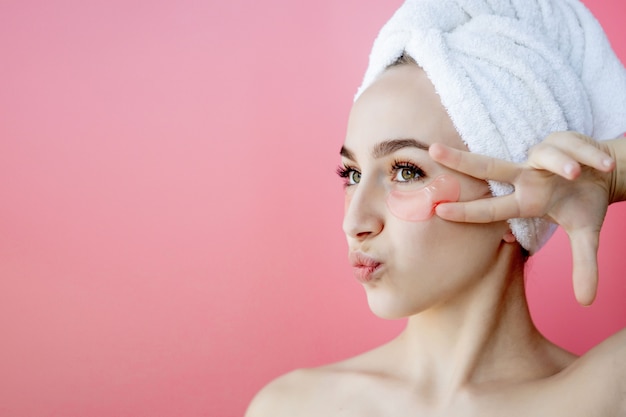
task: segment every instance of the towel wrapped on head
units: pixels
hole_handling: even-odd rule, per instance
[[[573,130],[600,140],[616,138],[626,132],[626,70],[614,53],[600,25],[584,5],[577,0],[407,0],[383,27],[374,43],[364,80],[356,95],[355,100],[383,71],[403,54],[411,56],[427,73],[458,132],[470,151],[514,162],[525,162],[530,147],[542,141],[548,134],[558,131]],[[511,230],[522,246],[532,253],[540,249],[556,229],[555,225],[542,219],[510,219]],[[512,192],[512,185],[490,181],[492,193],[498,197]]]

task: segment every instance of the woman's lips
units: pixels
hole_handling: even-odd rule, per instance
[[[360,252],[351,252],[349,257],[353,270],[356,279],[362,283],[366,283],[372,281],[374,278],[374,273],[380,269],[382,263],[371,257]]]

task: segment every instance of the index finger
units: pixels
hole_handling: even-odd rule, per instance
[[[458,222],[479,223],[486,223],[510,219],[521,216],[520,208],[513,193],[504,196],[487,198],[464,202],[448,202],[438,204],[435,209],[437,215],[446,220]]]
[[[490,180],[494,180],[502,182],[513,183],[516,178],[519,174],[521,167],[515,163],[487,156],[456,149],[450,147],[439,143],[435,143],[429,147],[429,153],[432,159],[441,164],[447,167],[479,179]]]

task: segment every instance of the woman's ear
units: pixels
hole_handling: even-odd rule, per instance
[[[516,238],[509,228],[503,236],[503,241],[508,243],[512,243],[516,242]]]

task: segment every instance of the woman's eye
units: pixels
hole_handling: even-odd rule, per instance
[[[349,186],[354,185],[359,183],[361,178],[361,173],[355,169],[350,167],[346,165],[340,165],[337,169],[336,173],[342,180],[345,186]]]
[[[360,182],[361,177],[361,173],[355,170],[351,170],[348,174],[348,184],[352,185],[357,184]]]
[[[419,176],[416,170],[411,168],[399,168],[396,173],[395,180],[401,182],[405,182],[410,181],[415,179]]]
[[[419,181],[425,178],[426,176],[425,172],[418,166],[410,162],[406,162],[396,161],[392,167],[392,173],[393,181],[403,183],[411,182],[415,181]]]

